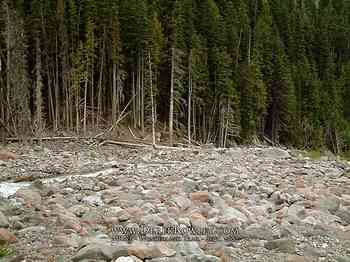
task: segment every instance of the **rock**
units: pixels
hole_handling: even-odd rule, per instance
[[[307,245],[305,249],[304,247],[304,251],[303,254],[307,256],[314,257],[326,257],[327,255],[327,250],[319,248],[315,248],[311,246],[308,245],[308,247]]]
[[[141,259],[148,259],[162,257],[170,257],[175,255],[176,251],[168,247],[167,244],[163,243],[156,243],[156,244],[140,242],[138,241],[134,241],[129,248],[128,253],[129,251],[129,255],[133,255]]]
[[[247,238],[250,239],[270,240],[274,239],[273,238],[273,233],[271,227],[267,226],[268,225],[256,224],[252,224],[245,228],[242,234]]]
[[[87,196],[82,198],[81,202],[91,205],[96,206],[103,206],[104,204],[104,202],[103,201],[100,193],[95,194],[97,195],[93,195]]]
[[[17,240],[16,236],[12,233],[6,229],[2,228],[0,228],[0,245],[4,245],[10,243],[16,242]]]
[[[335,215],[340,218],[343,225],[345,226],[349,226],[350,224],[350,211],[346,209],[339,209],[336,213],[335,211]]]
[[[350,256],[339,256],[334,259],[338,262],[350,262]]]
[[[182,242],[175,242],[173,247],[181,256],[200,255],[204,254],[204,252],[199,246],[198,242],[189,242],[186,241]]]
[[[78,237],[79,236],[74,237],[74,235],[69,236],[64,234],[60,234],[56,236],[55,237],[53,241],[54,245],[56,245],[66,247],[72,247],[76,248],[79,246]]]
[[[184,178],[183,180],[183,184],[184,192],[189,193],[194,192],[197,187],[198,183],[197,182],[193,180],[188,178]]]
[[[46,229],[46,227],[42,226],[30,226],[32,227],[28,227],[20,230],[18,233],[23,234],[32,234],[37,235],[45,231]]]
[[[220,218],[221,223],[227,224],[232,222],[236,220],[244,223],[248,221],[248,219],[245,214],[242,213],[242,212],[235,208],[230,207],[225,209],[224,208],[222,216]]]
[[[29,188],[22,188],[17,191],[15,195],[18,198],[24,199],[23,200],[26,205],[32,207],[30,206],[40,207],[42,199],[40,193],[33,189]]]
[[[264,247],[269,250],[276,250],[280,252],[292,254],[295,254],[296,252],[296,245],[295,241],[288,239],[278,239],[276,240],[272,240],[265,243]]]
[[[340,199],[333,195],[326,195],[328,196],[321,197],[321,198],[318,202],[320,209],[323,210],[328,211],[333,214],[339,209],[340,205]]]
[[[77,254],[73,257],[72,256],[72,261],[81,261],[87,259],[92,259],[108,261],[122,257],[128,256],[128,246],[124,245],[112,246],[101,241],[95,241],[95,242],[87,245],[80,249]]]
[[[289,222],[297,224],[303,219],[306,218],[306,214],[305,207],[303,206],[299,203],[295,203],[289,207],[285,215],[285,219]]]
[[[188,209],[191,205],[191,201],[187,198],[183,196],[179,195],[180,196],[174,196],[170,201],[180,208],[180,209],[184,210]]]
[[[290,158],[291,156],[287,151],[280,148],[266,148],[268,149],[263,149],[258,155],[262,157],[274,159],[283,159]]]
[[[141,223],[145,225],[153,225],[160,226],[164,225],[165,221],[159,215],[155,214],[149,214],[151,215],[147,215],[141,218]]]
[[[0,227],[3,228],[8,228],[9,226],[9,222],[6,216],[0,211]]]
[[[17,158],[17,157],[14,153],[8,152],[10,151],[1,150],[0,153],[0,160],[3,161],[12,160],[16,160]]]
[[[141,260],[136,257],[132,256],[127,256],[129,257],[120,257],[116,260],[113,262],[142,262],[142,260]]]
[[[113,259],[113,255],[110,249],[107,247],[103,245],[96,244],[92,244],[87,246],[86,246],[79,250],[77,254],[70,259],[74,262],[81,261],[87,259],[94,259],[99,260],[110,261]]]
[[[201,254],[203,255],[192,255],[188,257],[185,258],[190,260],[188,261],[195,262],[221,262],[221,259],[218,257],[213,256],[209,255],[205,255]]]
[[[293,255],[288,255],[286,258],[285,262],[312,262],[316,261],[314,257],[303,256]]]
[[[148,260],[146,261],[149,262],[185,262],[185,261],[187,262],[186,257],[167,257],[165,258],[159,258]]]
[[[90,211],[90,208],[84,205],[75,205],[70,208],[69,207],[69,211],[76,215],[78,217],[82,217],[82,216]]]
[[[190,194],[190,197],[192,201],[208,202],[209,200],[209,192],[205,191],[198,191],[200,192],[195,192]]]

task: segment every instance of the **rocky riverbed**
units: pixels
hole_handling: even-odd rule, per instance
[[[6,148],[17,155],[16,159],[0,161],[0,243],[15,251],[14,255],[0,259],[0,261],[63,261],[172,262],[190,261],[195,262],[242,262],[255,261],[278,262],[327,261],[350,262],[350,177],[347,173],[350,167],[348,162],[333,159],[313,160],[303,158],[295,152],[278,148],[260,147],[221,149],[198,148],[190,150],[151,149],[130,149],[114,146],[99,147],[91,143],[45,143],[40,145],[10,145]]]

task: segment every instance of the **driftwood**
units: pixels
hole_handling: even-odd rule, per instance
[[[138,144],[125,142],[112,140],[106,140],[99,144],[99,146],[101,146],[107,144],[111,144],[121,146],[133,148],[145,148],[150,147],[150,145],[144,144]]]
[[[90,137],[47,137],[35,138],[37,137],[23,138],[13,137],[11,138],[6,138],[5,140],[9,142],[19,142],[24,140],[29,141],[49,141],[66,140],[85,140],[94,139]]]

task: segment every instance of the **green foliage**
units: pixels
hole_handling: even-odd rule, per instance
[[[275,142],[311,149],[326,147],[335,152],[349,150],[350,96],[350,0],[333,1],[257,0],[111,0],[27,0],[6,1],[1,2],[0,25],[0,49],[1,57],[0,80],[0,120],[6,124],[6,132],[14,134],[14,130],[20,125],[19,116],[26,111],[28,120],[33,112],[33,91],[31,87],[35,81],[36,52],[32,41],[39,38],[42,62],[43,98],[43,108],[48,126],[52,125],[55,120],[69,123],[81,120],[79,114],[84,103],[87,117],[95,115],[99,109],[99,118],[108,119],[111,114],[111,81],[116,77],[120,107],[127,106],[126,111],[132,110],[126,101],[132,101],[137,108],[143,103],[149,112],[149,102],[132,100],[133,86],[148,100],[151,74],[156,98],[157,119],[164,122],[168,119],[172,50],[175,49],[175,119],[177,129],[187,125],[188,99],[191,90],[193,132],[197,140],[216,142],[222,146],[224,135],[241,142],[251,142],[266,136]],[[133,120],[134,114],[125,111],[127,121]],[[148,53],[151,58],[151,72],[149,72]],[[98,101],[101,108],[95,109]]]
[[[0,258],[3,257],[13,256],[15,253],[15,251],[10,247],[2,245],[0,245]]]

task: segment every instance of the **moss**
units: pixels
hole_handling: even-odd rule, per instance
[[[7,246],[1,245],[0,246],[0,258],[3,257],[11,256],[15,254],[15,251],[11,248]]]

